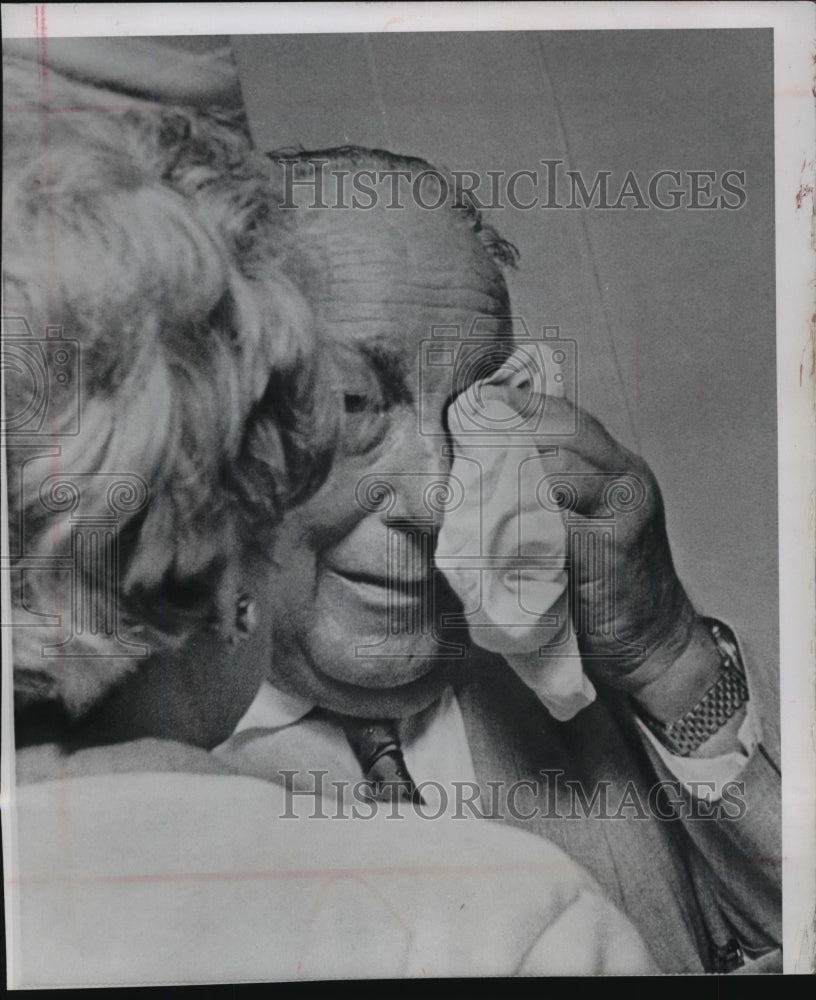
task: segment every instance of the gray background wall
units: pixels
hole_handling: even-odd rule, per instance
[[[495,210],[488,219],[521,250],[521,269],[510,276],[514,308],[532,328],[553,324],[579,343],[579,400],[628,446],[646,456],[662,485],[676,564],[698,608],[732,623],[775,687],[778,643],[772,33],[768,30],[703,30],[236,36],[232,41],[252,133],[260,149],[297,145],[307,148],[353,143],[413,154],[457,170],[537,170],[542,159],[560,159],[590,180],[599,170],[613,171],[612,191],[632,169],[644,187],[657,170],[744,170],[748,202],[738,211]],[[224,43],[224,38],[191,36],[163,40],[196,50]]]
[[[747,202],[740,211],[522,211],[508,207],[487,215],[522,251],[521,269],[510,277],[515,310],[532,325],[554,324],[580,344],[580,400],[625,444],[647,457],[663,488],[676,564],[698,607],[731,623],[775,680],[778,642],[772,38],[771,31],[614,31],[610,32],[243,36],[232,39],[251,126],[260,149],[298,144],[311,149],[350,142],[417,155],[452,169],[497,170],[537,169],[542,158],[557,158],[591,178],[600,169],[612,170],[619,183],[629,168],[642,180],[658,170],[745,170]]]

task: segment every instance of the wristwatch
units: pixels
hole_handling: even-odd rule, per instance
[[[701,618],[702,623],[708,628],[719,654],[721,668],[720,675],[695,706],[678,719],[670,723],[664,723],[643,714],[641,719],[673,755],[685,757],[697,749],[724,725],[748,700],[749,696],[744,667],[734,634],[725,624],[715,619]]]

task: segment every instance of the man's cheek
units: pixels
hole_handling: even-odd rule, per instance
[[[357,487],[364,474],[360,473],[340,481],[330,481],[310,500],[287,517],[286,543],[291,550],[302,554],[305,549],[318,561],[321,552],[337,544],[352,531],[367,514],[357,498]]]

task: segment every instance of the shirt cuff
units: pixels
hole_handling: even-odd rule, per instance
[[[739,778],[760,741],[759,725],[752,705],[749,700],[746,704],[746,715],[736,735],[742,747],[742,752],[736,751],[709,758],[683,757],[671,753],[639,718],[635,717],[636,723],[665,766],[684,786],[689,793],[702,801],[715,802],[721,798],[724,785]]]

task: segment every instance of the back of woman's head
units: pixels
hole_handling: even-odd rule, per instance
[[[276,210],[263,159],[256,159],[235,124],[178,109],[134,108],[120,112],[60,114],[32,100],[8,121],[4,146],[4,287],[6,328],[25,335],[7,339],[5,386],[7,409],[37,415],[38,428],[7,421],[11,552],[19,557],[11,576],[17,628],[13,629],[17,705],[48,701],[73,718],[80,716],[120,679],[139,667],[140,656],[121,655],[122,642],[153,648],[183,641],[191,630],[205,626],[218,630],[227,613],[222,596],[245,537],[271,529],[286,507],[308,493],[327,471],[333,437],[326,406],[316,405],[321,381],[312,351],[311,320],[303,300],[275,263],[290,251],[284,215]],[[91,565],[76,554],[79,527],[116,516],[111,551]],[[113,586],[116,614],[78,633],[69,608],[85,601],[111,600],[98,592]],[[55,334],[68,345],[66,365],[53,365]],[[112,508],[112,487],[117,479],[125,484]],[[71,636],[70,656],[55,647]],[[31,377],[39,356],[42,379]],[[97,578],[104,564],[111,580]]]

